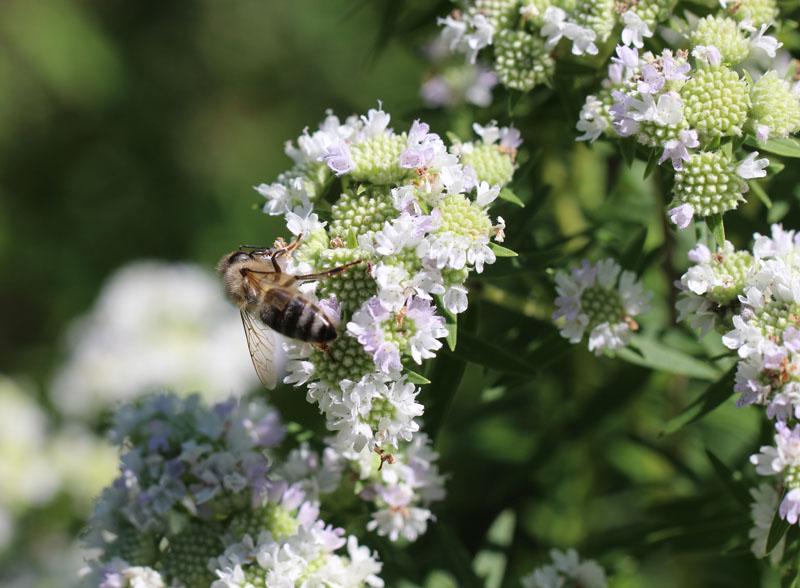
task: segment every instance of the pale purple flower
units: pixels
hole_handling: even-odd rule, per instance
[[[389,373],[393,370],[398,371],[402,369],[402,365],[400,361],[400,353],[395,344],[385,340],[385,333],[382,324],[394,317],[377,296],[373,296],[361,306],[359,310],[354,313],[352,319],[347,325],[347,333],[356,338],[373,358],[375,364],[382,372]]]
[[[509,149],[516,149],[520,147],[522,143],[521,135],[520,131],[512,126],[508,127],[502,127],[500,130],[500,145]]]
[[[695,212],[694,207],[690,204],[686,203],[672,209],[667,212],[670,217],[670,220],[680,229],[686,228],[691,222]]]
[[[693,148],[698,146],[699,142],[696,131],[692,129],[684,129],[679,132],[679,139],[672,139],[666,142],[662,156],[658,161],[659,165],[669,158],[673,164],[673,168],[677,171],[683,170],[683,161],[689,161],[689,153],[687,148]]]
[[[794,353],[800,352],[800,330],[790,324],[783,330],[783,345],[788,349]]]
[[[769,139],[770,130],[768,126],[762,124],[757,126],[756,133],[756,137],[758,141],[765,142]]]
[[[679,65],[676,64],[675,61],[671,55],[665,55],[663,58],[663,71],[664,77],[668,80],[683,80],[687,79],[687,75],[691,68],[690,64],[685,62]]]
[[[653,64],[647,64],[641,68],[643,79],[639,81],[637,87],[638,91],[644,94],[655,94],[659,92],[664,85],[665,81],[664,77],[657,67]]]
[[[439,136],[433,133],[429,133],[429,127],[426,123],[415,120],[408,135],[408,148],[401,153],[399,161],[400,166],[406,168],[418,168],[427,167],[433,160],[436,155],[436,144],[441,142]]]
[[[612,62],[622,66],[627,69],[636,69],[639,65],[639,60],[638,49],[625,46],[626,45],[618,45],[616,48],[616,57],[611,57]]]
[[[351,171],[355,166],[347,144],[341,138],[337,142],[327,147],[328,155],[321,156],[320,160],[325,162],[338,176]]]
[[[444,326],[444,318],[436,314],[436,307],[431,305],[430,301],[413,295],[409,300],[404,321],[410,322],[413,329],[413,334],[409,340],[412,357],[417,364],[421,364],[422,359],[435,357],[435,352],[443,345],[438,339],[447,335],[447,330]]]
[[[786,494],[780,505],[779,513],[782,518],[791,524],[796,524],[800,515],[800,489],[793,489],[786,493]]]

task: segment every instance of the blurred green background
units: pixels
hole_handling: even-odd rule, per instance
[[[55,358],[55,340],[68,319],[88,308],[105,276],[128,260],[145,257],[194,260],[212,269],[221,255],[243,243],[270,243],[279,232],[280,222],[257,213],[264,201],[251,187],[274,178],[290,164],[282,145],[322,119],[327,108],[345,115],[375,107],[380,98],[392,114],[420,106],[417,94],[423,63],[414,53],[414,44],[391,43],[376,60],[377,14],[371,3],[343,1],[274,2],[261,0],[221,1],[84,2],[60,0],[37,2],[11,0],[0,3],[0,323],[0,371],[32,373],[41,381]]]
[[[495,109],[424,112],[417,90],[427,67],[419,46],[436,33],[435,18],[451,9],[449,2],[383,2],[339,0],[44,1],[2,0],[0,14],[0,372],[22,380],[55,422],[60,421],[46,394],[51,375],[67,355],[62,336],[70,321],[90,308],[105,279],[119,266],[137,258],[192,260],[211,270],[221,255],[243,243],[268,243],[281,233],[281,220],[260,214],[262,198],[251,188],[290,167],[282,145],[320,122],[329,107],[340,116],[365,112],[381,100],[399,130],[421,115],[441,134],[453,129],[466,139],[472,120],[509,122],[509,103],[526,140],[517,193],[528,203],[524,211],[503,203],[510,246],[524,254],[519,261],[502,260],[473,286],[473,301],[461,327],[477,339],[491,341],[538,366],[531,374],[464,364],[465,355],[444,354],[426,373],[433,382],[420,395],[438,435],[443,470],[450,472],[448,499],[435,507],[439,520],[416,545],[399,549],[370,535],[364,541],[380,550],[390,585],[477,586],[499,556],[509,565],[501,585],[518,587],[518,578],[546,560],[548,548],[578,546],[617,576],[613,586],[757,586],[768,577],[749,554],[747,506],[737,502],[715,473],[705,450],[752,479],[745,460],[768,435],[754,410],[737,410],[731,403],[674,436],[659,437],[663,426],[708,385],[709,378],[671,375],[562,346],[548,318],[554,293],[548,268],[566,266],[582,255],[617,254],[655,290],[654,311],[642,322],[643,336],[705,359],[722,351],[712,340],[699,346],[693,333],[672,327],[671,284],[685,268],[690,235],[675,238],[663,221],[664,196],[655,177],[642,180],[643,164],[627,171],[615,147],[575,145],[573,127],[580,106],[546,90],[533,99],[501,96]],[[39,540],[38,529],[56,525],[77,537],[89,500],[79,509],[62,502],[20,515],[25,531],[0,558],[0,585],[66,586],[64,579],[13,575],[20,562],[56,561],[59,554]],[[737,246],[748,246],[753,231],[767,232],[769,218],[797,228],[797,171],[788,168],[770,186],[776,205],[769,211],[754,197],[741,212],[725,215],[728,234]],[[286,417],[319,429],[318,415],[296,390],[272,395]],[[589,237],[560,240],[594,227]],[[712,376],[727,367],[709,363]]]

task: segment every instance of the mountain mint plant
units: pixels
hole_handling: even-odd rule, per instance
[[[307,273],[361,260],[361,264],[341,275],[312,285],[304,294],[317,297],[328,314],[339,322],[340,337],[325,350],[291,340],[285,346],[289,359],[286,383],[307,387],[307,398],[326,416],[328,428],[338,434],[336,444],[358,452],[411,441],[424,407],[417,401],[419,377],[405,367],[435,356],[457,315],[468,308],[466,280],[471,271],[479,272],[496,261],[497,242],[504,239],[505,220],[490,218],[489,207],[512,178],[520,137],[514,128],[475,125],[479,141],[457,142],[449,148],[426,124],[416,120],[408,132],[398,133],[389,128],[390,116],[381,109],[372,109],[366,116],[349,118],[343,123],[331,113],[313,134],[305,133],[285,149],[296,165],[272,184],[255,188],[266,198],[265,213],[284,216],[289,231],[302,239],[293,256],[294,271]]]

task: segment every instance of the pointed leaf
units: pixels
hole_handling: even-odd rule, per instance
[[[524,202],[518,198],[514,192],[509,189],[510,188],[505,187],[499,192],[498,197],[502,199],[515,204],[523,208],[525,207]]]
[[[618,351],[619,356],[629,362],[651,368],[657,371],[661,371],[713,381],[720,377],[720,372],[708,362],[699,360],[692,356],[677,349],[668,346],[658,341],[638,336],[634,336],[631,342],[631,347],[638,350],[641,354],[636,354],[633,350],[624,348]]]
[[[494,242],[490,242],[489,246],[493,251],[497,257],[517,257],[518,253],[512,250],[502,246]]]
[[[408,382],[419,385],[424,385],[429,384],[432,382],[420,374],[405,367],[403,373],[407,376]]]
[[[678,415],[667,422],[661,432],[660,436],[671,434],[680,429],[684,426],[698,420],[716,408],[728,399],[734,392],[734,388],[736,367],[734,366],[716,382],[712,384],[693,402]]]
[[[457,315],[446,308],[443,302],[442,296],[438,295],[434,298],[436,298],[438,308],[445,319],[445,327],[448,332],[446,339],[448,346],[451,351],[454,351],[456,347],[457,337]]]
[[[750,188],[758,197],[765,205],[768,209],[772,207],[772,202],[764,189],[760,185],[757,181],[753,180],[747,182]]]
[[[757,148],[758,150],[786,157],[800,158],[800,142],[794,138],[776,138],[763,142],[759,141],[753,137],[748,136],[744,143]]]
[[[628,167],[631,166],[635,158],[636,150],[636,146],[633,140],[628,139],[624,139],[619,141],[619,145],[623,159]]]
[[[769,554],[777,545],[784,536],[791,525],[780,517],[779,509],[776,509],[768,534],[766,546],[766,553]]]
[[[705,218],[706,223],[713,236],[716,243],[720,248],[724,247],[725,239],[725,232],[721,213],[716,213]]]
[[[643,179],[647,179],[659,165],[658,161],[659,157],[655,150],[651,150],[643,175]]]

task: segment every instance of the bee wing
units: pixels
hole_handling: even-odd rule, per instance
[[[252,361],[260,381],[269,389],[274,389],[277,383],[277,368],[275,358],[278,342],[275,332],[245,311],[241,311],[241,316]]]

